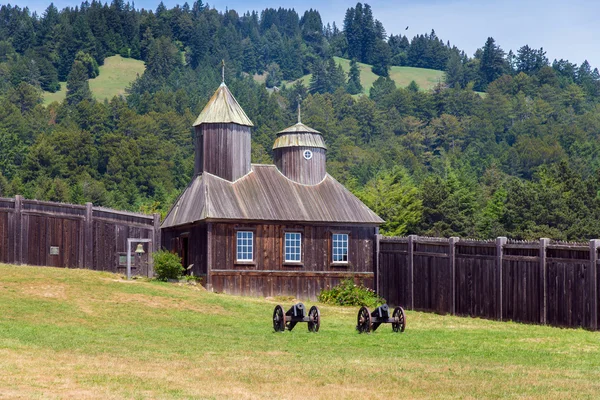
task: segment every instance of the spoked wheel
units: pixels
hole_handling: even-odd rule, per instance
[[[369,333],[371,328],[371,316],[369,311],[368,308],[363,306],[364,307],[361,307],[358,313],[357,320],[357,327],[356,327],[359,333]]]
[[[317,306],[312,306],[309,311],[308,315],[309,319],[308,324],[308,328],[309,332],[318,332],[320,325],[320,311]]]
[[[285,331],[285,318],[283,309],[281,305],[277,305],[274,310],[273,315],[273,328],[275,332],[281,332]]]
[[[398,319],[398,322],[396,322],[392,323],[392,327],[394,332],[404,332],[406,324],[406,319],[404,311],[402,307],[396,307],[394,310],[392,317]]]

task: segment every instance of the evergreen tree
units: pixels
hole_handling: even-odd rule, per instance
[[[360,78],[360,70],[356,61],[353,58],[350,62],[350,69],[348,77],[349,77],[346,87],[347,92],[351,94],[357,94],[362,93],[363,89]]]
[[[88,69],[80,62],[76,61],[73,65],[67,81],[67,87],[66,100],[69,105],[76,105],[84,100],[92,101],[92,95],[89,87],[88,78]]]

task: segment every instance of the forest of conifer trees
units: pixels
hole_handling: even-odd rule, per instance
[[[50,4],[42,16],[9,4],[0,7],[0,195],[77,203],[87,202],[121,209],[165,212],[190,180],[193,169],[192,123],[220,82],[219,62],[225,59],[227,83],[253,123],[253,162],[271,163],[271,149],[276,132],[294,123],[298,96],[302,97],[303,122],[324,133],[328,146],[328,172],[348,187],[386,220],[382,233],[393,235],[416,234],[488,238],[493,237],[575,239],[600,237],[600,73],[586,61],[548,60],[545,51],[527,46],[508,52],[482,31],[481,46],[472,56],[437,37],[435,31],[412,37],[388,35],[367,4],[359,3],[346,11],[342,28],[324,21],[317,10],[308,10],[301,16],[293,9],[268,9],[241,15],[231,9],[221,13],[198,1],[169,9],[161,3],[155,10],[141,10],[117,0],[107,5],[96,1],[61,10]],[[146,71],[128,87],[126,95],[103,102],[95,100],[89,86],[106,57],[117,55],[145,61]],[[429,92],[413,84],[400,88],[387,76],[392,65],[444,70],[446,79]],[[357,95],[362,89],[356,62],[368,63],[379,77],[367,95]],[[64,102],[43,106],[43,91],[55,92],[62,82],[66,82],[67,95]],[[349,58],[354,66],[348,75],[334,62],[333,56]],[[275,92],[251,78],[258,73],[266,73],[268,86],[279,86]],[[310,84],[281,85],[311,73]]]

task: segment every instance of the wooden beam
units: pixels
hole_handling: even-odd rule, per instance
[[[451,237],[449,240],[449,260],[451,272],[451,276],[452,282],[451,281],[452,295],[452,304],[451,311],[452,315],[456,315],[456,264],[455,260],[456,248],[456,243],[461,239],[458,237]]]
[[[414,311],[414,250],[415,244],[418,239],[418,235],[408,235],[408,253],[409,273],[410,295],[410,309]]]
[[[496,240],[496,284],[497,291],[496,295],[497,307],[497,319],[501,321],[503,317],[503,257],[504,247],[507,242],[507,237],[498,237]]]
[[[547,284],[546,280],[547,274],[547,264],[546,259],[547,247],[551,239],[545,238],[541,238],[539,246],[540,256],[539,254],[540,264],[541,287],[540,290],[542,299],[541,303],[540,318],[540,324],[546,324],[547,320]]]
[[[598,249],[600,246],[600,240],[594,239],[589,241],[590,260],[589,271],[590,271],[588,275],[589,279],[590,289],[590,299],[591,315],[590,328],[594,330],[598,330],[598,305],[597,282]]]

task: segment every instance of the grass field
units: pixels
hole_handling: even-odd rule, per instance
[[[117,55],[115,56],[107,57],[103,65],[99,67],[100,72],[99,76],[89,81],[90,88],[95,98],[100,101],[107,99],[112,99],[112,97],[125,93],[125,89],[136,77],[144,72],[145,68],[143,61],[127,58]],[[44,104],[47,105],[55,101],[63,101],[66,95],[66,82],[61,82],[61,90],[55,93],[44,92]]]
[[[444,72],[442,71],[420,68],[392,66],[390,69],[390,76],[395,82],[397,87],[407,87],[413,79],[419,86],[421,90],[429,90],[439,83],[444,81]],[[358,63],[361,75],[361,83],[364,89],[364,93],[368,95],[371,88],[378,76],[372,72],[370,64]],[[335,62],[342,65],[345,72],[348,73],[350,69],[350,60],[338,57],[334,57]],[[313,74],[308,74],[299,79],[305,86],[309,86]],[[255,80],[262,83],[266,82],[266,74],[262,75],[254,75]],[[297,81],[285,81],[285,85],[292,85]]]
[[[275,300],[241,298],[207,292],[198,287],[140,281],[128,282],[113,274],[87,271],[0,265],[0,398],[95,398],[102,399],[133,398],[137,399],[174,398],[256,399],[263,398],[352,398],[372,399],[391,398],[596,398],[600,387],[600,333],[408,312],[406,333],[394,334],[389,326],[383,326],[371,335],[359,335],[354,331],[356,308],[321,306],[322,318],[321,331],[316,334],[309,334],[304,323],[291,332],[273,333],[271,320]],[[286,309],[293,303],[288,299],[282,303]]]

